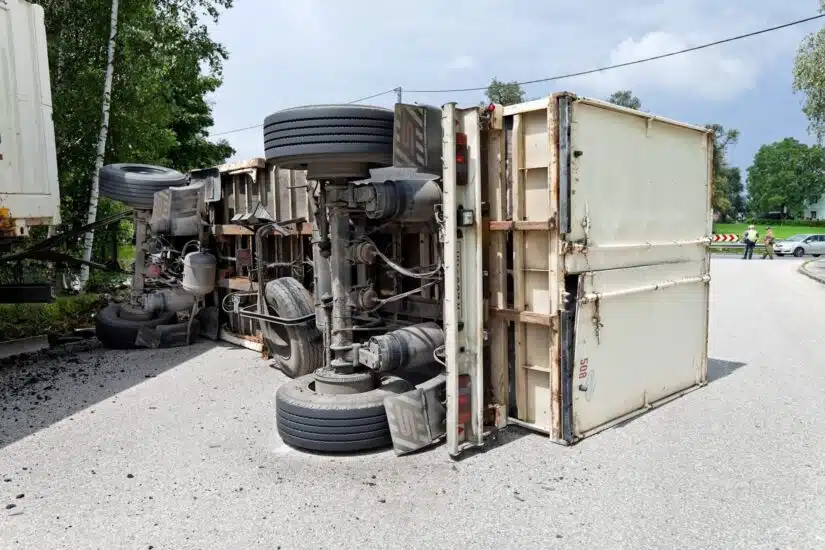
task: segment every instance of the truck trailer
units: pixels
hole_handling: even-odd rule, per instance
[[[33,227],[60,224],[60,197],[52,109],[50,79],[43,7],[20,0],[0,0],[0,244],[10,244],[25,238]]]
[[[304,174],[313,206],[311,294],[295,283],[259,278],[258,318],[267,347],[283,349],[280,360],[294,379],[278,389],[276,414],[282,439],[293,446],[319,451],[353,451],[392,443],[400,455],[445,439],[451,456],[484,443],[486,434],[514,423],[547,435],[553,441],[567,446],[706,384],[713,139],[710,130],[564,92],[520,105],[461,108],[397,104],[394,111],[362,106],[313,106],[284,110],[265,119],[266,163]],[[310,323],[282,328],[280,340],[265,317],[266,309]]]
[[[317,452],[354,452],[392,445],[402,455],[444,440],[451,457],[486,443],[493,432],[514,424],[546,435],[554,442],[567,446],[706,385],[710,262],[713,135],[710,130],[565,92],[521,104],[460,107],[398,104],[392,109],[360,105],[314,105],[282,110],[265,118],[263,132],[264,158],[182,174],[164,167],[129,164],[105,165],[100,174],[100,194],[130,206],[136,229],[136,258],[129,300],[108,306],[96,316],[96,335],[106,347],[124,348],[189,343],[199,332],[265,351],[290,379],[276,390],[276,430],[288,445]],[[25,236],[32,225],[59,223],[59,198],[42,9],[19,0],[0,0],[0,79],[0,228],[5,239]],[[60,235],[0,261],[41,257]],[[123,214],[77,230],[73,234],[119,220]]]

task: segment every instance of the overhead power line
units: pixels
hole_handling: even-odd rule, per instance
[[[825,17],[825,13],[743,34],[679,50],[646,58],[585,70],[553,76],[516,82],[521,86],[548,82],[587,75],[645,63],[697,51],[769,33],[813,21]],[[479,91],[486,91],[489,85],[475,87],[443,89],[403,89],[407,93],[431,94],[442,93],[453,93]],[[399,88],[395,88],[347,102],[353,104],[396,92]],[[263,127],[259,124],[213,134],[211,136],[215,137]]]
[[[263,124],[258,124],[232,130],[211,134],[211,137],[215,137],[240,132],[255,129],[262,128]],[[392,93],[396,93],[399,88],[398,87],[388,90],[364,97],[348,102],[348,104],[353,104],[357,103]]]
[[[558,80],[587,75],[604,71],[616,69],[653,61],[700,50],[764,34],[791,27],[825,17],[825,13],[794,21],[780,25],[696,46],[664,54],[617,64],[554,76],[518,82],[521,86]],[[429,90],[404,89],[408,93],[451,93],[487,90],[489,85],[479,87]]]
[[[397,92],[399,88],[397,87],[392,89],[361,98],[348,102],[350,104],[359,103],[366,100],[371,99],[392,93]]]

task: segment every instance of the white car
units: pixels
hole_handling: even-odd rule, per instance
[[[802,257],[806,255],[810,255],[817,257],[825,253],[825,234],[798,234],[775,242],[774,247],[774,251],[777,256],[792,255],[798,257]]]

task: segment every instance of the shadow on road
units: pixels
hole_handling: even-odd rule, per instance
[[[745,363],[709,358],[708,361],[708,383],[711,383],[721,378],[723,378],[731,374],[740,368],[746,365]]]
[[[207,351],[218,344],[211,342],[200,342],[191,346],[169,349],[116,351],[97,348],[90,349],[64,348],[51,349],[34,355],[5,359],[0,367],[0,449],[111,397],[177,366]]]

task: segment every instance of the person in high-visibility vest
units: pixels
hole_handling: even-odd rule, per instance
[[[759,236],[758,232],[755,229],[755,225],[749,225],[748,229],[744,235],[745,251],[743,259],[752,259],[753,251],[758,240]]]
[[[772,232],[772,227],[766,228],[766,233],[763,240],[765,248],[765,251],[762,256],[763,259],[767,258],[774,259],[774,253],[773,246],[775,239]]]

